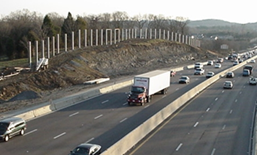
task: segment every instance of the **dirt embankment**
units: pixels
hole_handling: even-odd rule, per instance
[[[174,67],[193,63],[196,61],[202,61],[217,58],[219,54],[187,45],[163,40],[136,40],[125,41],[114,45],[90,47],[74,51],[64,52],[55,57],[51,58],[49,62],[49,68],[45,71],[34,73],[23,73],[0,82],[0,98],[2,102],[0,105],[0,112],[17,109],[26,106],[28,106],[52,99],[58,98],[68,93],[72,93],[79,90],[89,88],[82,84],[89,80],[105,77],[110,77],[111,79],[141,73],[160,68],[169,67]]]

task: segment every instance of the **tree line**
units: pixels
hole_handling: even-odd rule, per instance
[[[28,47],[27,45],[28,41],[34,42],[35,41],[45,40],[46,38],[55,36],[60,33],[60,36],[64,36],[64,34],[71,35],[72,32],[78,33],[78,30],[103,29],[131,29],[136,28],[141,29],[145,28],[154,29],[161,29],[172,32],[177,33],[184,34],[188,34],[188,28],[187,26],[188,22],[185,18],[181,17],[177,17],[174,19],[160,15],[147,14],[143,15],[136,15],[130,18],[127,13],[118,11],[113,13],[105,13],[97,15],[91,15],[81,16],[77,15],[75,19],[69,11],[66,18],[61,16],[57,13],[50,13],[44,16],[41,15],[35,12],[31,12],[28,10],[20,10],[12,13],[0,19],[0,58],[5,58],[9,60],[20,58],[24,58],[28,57]],[[60,43],[62,44],[65,38],[61,37]]]

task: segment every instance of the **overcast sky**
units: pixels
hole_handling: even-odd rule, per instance
[[[1,0],[0,13],[2,17],[9,15],[11,12],[15,12],[20,10],[27,9],[31,12],[36,12],[41,14],[44,16],[49,13],[55,12],[64,17],[66,17],[69,11],[74,18],[78,15],[82,16],[94,14],[97,15],[101,13],[112,13],[118,11],[126,12],[130,18],[131,16],[142,14],[140,15],[148,14],[161,15],[172,18],[179,17],[183,17],[191,20],[214,19],[219,19],[231,22],[242,23],[257,22],[257,17],[256,0],[244,0],[242,1],[230,0],[163,0],[95,0],[30,0]]]

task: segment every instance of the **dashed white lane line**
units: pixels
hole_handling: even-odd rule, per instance
[[[177,152],[180,148],[181,148],[183,144],[181,142],[176,149]]]
[[[66,132],[64,132],[54,137],[53,139],[56,139],[66,134]]]
[[[200,122],[196,122],[194,125],[194,127],[198,127],[197,126],[199,123]]]
[[[180,89],[181,88],[176,88],[176,91]]]
[[[225,124],[222,129],[223,131],[226,127],[226,126]]]
[[[95,139],[93,138],[95,137],[92,138],[85,142],[87,143]]]
[[[37,129],[35,129],[31,131],[25,133],[24,136],[25,136],[37,131]]]
[[[163,95],[162,98],[165,98],[166,96],[167,95]]]
[[[237,102],[237,99],[234,101]]]
[[[232,114],[233,110],[230,110],[230,114]]]
[[[224,90],[221,92],[224,93]]]
[[[143,108],[148,108],[150,106],[148,105]]]
[[[75,116],[75,115],[79,114],[79,112],[75,112],[75,113],[69,115],[69,117]]]
[[[215,101],[219,100],[217,99],[219,98],[215,98]]]
[[[127,105],[129,103],[125,102],[127,103],[123,103],[123,105]]]
[[[97,119],[103,116],[103,114],[97,116],[93,119]]]
[[[206,111],[207,112],[211,109],[209,108],[207,108]]]
[[[214,155],[216,150],[215,148],[214,148],[211,153],[211,155]]]
[[[101,103],[103,104],[109,102],[109,100],[106,100]]]
[[[120,123],[124,122],[127,118],[125,118],[121,120]]]

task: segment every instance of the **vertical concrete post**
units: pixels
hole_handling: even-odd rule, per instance
[[[53,35],[52,40],[52,44],[53,56],[55,56],[55,37]]]
[[[139,36],[141,40],[142,38],[142,29],[140,29],[140,31]]]
[[[65,34],[65,52],[67,52],[67,34]]]
[[[181,43],[181,34],[179,34],[179,43]]]
[[[137,29],[135,29],[134,36],[135,34],[135,38],[137,38]]]
[[[170,40],[170,33],[171,32],[167,31],[167,40]]]
[[[95,37],[96,35],[96,46],[98,46],[98,30],[97,28],[95,33],[96,33]]]
[[[85,37],[84,35],[85,39],[85,47],[87,47],[87,30],[85,28],[85,35],[84,33]]]
[[[74,49],[74,31],[72,31],[72,52]]]
[[[161,29],[159,29],[159,39],[161,39]]]
[[[188,44],[188,36],[186,34],[185,39],[185,44]]]
[[[152,30],[151,28],[149,34],[150,32],[149,36],[149,39],[152,39]]]
[[[129,29],[129,39],[131,39],[131,29]]]
[[[110,45],[112,45],[112,29],[110,29]]]
[[[148,30],[149,29],[145,28],[145,34],[144,35],[146,40],[148,37]]]
[[[165,41],[165,35],[166,31],[164,29],[163,31],[163,38]]]
[[[132,29],[132,39],[136,38],[135,37],[134,30],[136,29]]]
[[[157,37],[157,30],[155,28],[155,35],[154,39],[158,38]]]
[[[50,57],[50,37],[47,37],[47,55],[49,59]]]
[[[78,48],[81,48],[81,30],[79,28],[78,33]]]
[[[103,45],[103,29],[101,29],[101,45]]]
[[[90,35],[90,37],[91,39],[90,38],[91,44],[90,46],[93,46],[93,30],[91,28],[90,32],[91,30]]]
[[[125,29],[125,40],[127,40],[127,29]]]
[[[38,41],[36,41],[35,44],[35,69],[37,67],[38,63]]]
[[[59,55],[60,51],[60,45],[59,38],[59,34],[57,34],[57,52]]]
[[[175,33],[175,42],[177,42],[177,33]]]
[[[114,29],[114,44],[116,44],[116,29]]]
[[[32,62],[31,49],[31,41],[29,41],[28,44],[28,50],[29,54],[28,52],[29,57],[28,61],[30,70],[32,66]]]
[[[174,41],[174,34],[175,33],[171,32],[171,41]]]
[[[42,40],[41,43],[42,52],[41,55],[42,53],[42,58],[44,58],[45,57],[44,52],[45,52],[44,45],[44,40]]]

